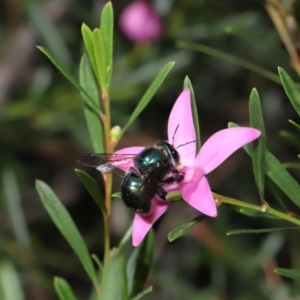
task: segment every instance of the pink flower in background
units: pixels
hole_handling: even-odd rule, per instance
[[[202,213],[212,217],[217,217],[217,210],[208,181],[205,176],[216,168],[234,152],[246,144],[256,139],[260,136],[260,131],[256,129],[247,127],[239,127],[226,129],[219,131],[211,136],[203,145],[197,155],[196,152],[196,143],[189,143],[196,140],[195,128],[193,122],[191,106],[190,93],[189,89],[184,89],[176,101],[169,116],[168,127],[168,141],[176,148],[180,156],[180,161],[178,168],[184,175],[184,179],[179,183],[175,183],[164,187],[167,192],[177,190],[181,190],[182,198],[190,205]],[[156,196],[152,200],[152,208],[150,216],[145,216],[141,214],[135,214],[133,225],[132,241],[134,246],[138,246],[141,242],[154,223],[168,208],[170,204]],[[139,154],[143,149],[143,147],[130,147],[117,151],[117,153],[128,154]],[[129,171],[129,167],[123,171]]]
[[[160,37],[162,33],[162,23],[157,13],[150,4],[144,1],[135,1],[125,8],[120,17],[120,27],[124,34],[131,40],[135,42],[150,42]]]

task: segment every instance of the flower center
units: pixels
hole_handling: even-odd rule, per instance
[[[182,183],[186,183],[192,181],[193,178],[195,174],[195,170],[192,168],[186,166],[180,170],[184,175],[184,180],[183,178]]]

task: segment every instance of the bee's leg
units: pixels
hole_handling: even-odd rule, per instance
[[[177,183],[181,182],[184,178],[184,173],[180,172],[181,171],[176,170],[175,174],[161,181],[162,185],[171,184],[177,182]]]
[[[158,185],[157,188],[157,193],[161,199],[166,200],[166,196],[167,194],[166,192],[161,185]]]
[[[134,173],[140,176],[136,169],[134,167],[130,167],[130,168],[128,172]]]

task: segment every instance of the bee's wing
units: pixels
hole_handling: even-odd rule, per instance
[[[113,171],[118,171],[115,169],[118,169],[124,172],[125,169],[129,169],[129,168],[132,164],[132,159],[137,155],[135,154],[88,154],[79,158],[77,161],[83,165],[97,168],[100,172],[105,173]]]

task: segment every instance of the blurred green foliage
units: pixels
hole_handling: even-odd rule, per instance
[[[2,0],[0,12],[0,165],[0,299],[57,299],[52,284],[53,275],[64,277],[73,287],[79,299],[88,299],[91,291],[82,267],[41,206],[34,188],[35,177],[44,180],[52,187],[68,209],[89,247],[89,251],[102,257],[103,241],[101,234],[103,225],[95,204],[85,190],[73,170],[79,167],[75,161],[82,153],[93,152],[86,127],[79,93],[35,47],[42,44],[50,49],[74,77],[78,78],[80,58],[83,52],[80,28],[83,22],[92,28],[98,26],[99,15],[105,1],[18,1]],[[264,7],[264,2],[249,0],[179,1],[165,0],[153,2],[164,19],[164,34],[159,40],[149,45],[134,45],[122,35],[118,27],[118,15],[130,1],[114,2],[115,20],[114,63],[111,93],[112,125],[124,126],[136,104],[164,64],[175,60],[175,66],[153,100],[124,136],[120,147],[134,145],[148,145],[166,137],[166,123],[171,107],[182,89],[183,80],[187,74],[193,85],[203,141],[212,133],[227,126],[229,120],[244,126],[249,124],[248,98],[253,86],[259,91],[266,127],[268,148],[283,162],[298,162],[299,145],[291,144],[277,133],[282,129],[299,134],[288,122],[288,118],[297,121],[297,116],[280,85],[240,64],[241,59],[276,75],[278,65],[297,81],[297,74],[290,65],[290,60]],[[297,231],[250,235],[226,236],[227,231],[237,228],[264,228],[273,223],[270,219],[246,217],[224,206],[220,206],[218,219],[208,219],[189,234],[169,244],[166,235],[172,228],[195,217],[198,213],[176,202],[168,214],[157,223],[153,268],[148,280],[154,288],[147,299],[283,299],[295,296],[299,290],[299,285],[272,272],[277,267],[300,269],[299,240]],[[224,194],[256,204],[260,201],[248,156],[240,151],[209,176],[211,186]],[[117,245],[133,217],[117,198],[113,206],[112,229],[113,245]],[[235,63],[183,47],[178,47],[178,41],[196,42],[236,57]],[[268,185],[275,193],[266,191],[264,197],[273,205],[286,202],[286,196],[266,178]],[[91,175],[102,183],[97,171]],[[287,210],[298,211],[288,202]],[[9,296],[8,285],[13,287],[13,296]],[[292,174],[299,179],[296,169]]]

